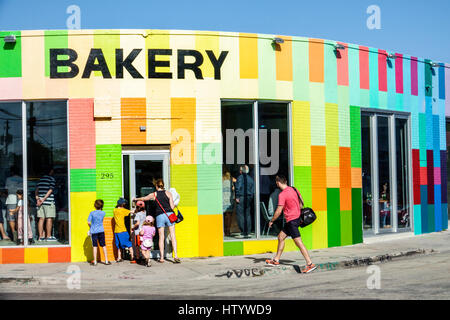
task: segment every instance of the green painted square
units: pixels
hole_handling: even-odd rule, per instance
[[[294,169],[294,185],[300,192],[305,202],[305,205],[307,205],[311,206],[312,202],[312,184],[311,171],[311,167],[299,166],[295,166]]]
[[[367,89],[360,89],[360,106],[364,108],[368,108],[371,107],[370,102],[370,91]]]
[[[0,30],[0,41],[1,45],[0,54],[0,78],[13,77],[22,77],[22,70],[21,43],[21,31],[11,31],[1,32]],[[3,40],[4,37],[10,35],[16,35],[16,43],[5,43]]]
[[[116,49],[121,48],[120,43],[120,34],[115,30],[95,30],[94,33],[94,44],[93,48],[101,49],[106,61],[107,66],[112,77],[116,76],[115,75],[116,69]],[[101,71],[94,71],[94,76],[102,76]],[[124,49],[123,56],[124,60],[128,54]],[[126,72],[124,69],[124,73]]]
[[[107,217],[113,217],[113,210],[116,205],[117,201],[122,195],[122,150],[121,145],[111,144],[113,145],[96,145],[96,185],[97,197],[103,200],[105,204],[104,209]]]
[[[352,211],[341,211],[340,216],[341,236],[341,246],[352,245]]]
[[[428,204],[427,209],[428,210],[427,215],[427,224],[428,232],[434,232],[435,230],[435,208],[434,204]]]
[[[202,190],[198,189],[198,215],[209,215],[222,214],[222,189],[208,189]]]
[[[351,151],[351,168],[361,168],[362,164],[361,153],[361,121],[360,108],[356,106],[350,106],[350,129]]]
[[[45,76],[48,77],[50,76],[50,49],[68,48],[68,31],[64,30],[46,30],[44,34],[45,36],[45,50],[44,54],[45,58]],[[58,72],[69,72],[69,67],[58,67]],[[63,57],[59,59],[64,59]]]
[[[239,241],[235,242],[223,242],[223,255],[226,256],[232,256],[243,255],[243,243],[242,241]]]
[[[70,169],[70,192],[89,192],[96,191],[96,169]]]
[[[360,243],[363,241],[362,234],[362,192],[361,188],[352,188],[352,238],[353,244]]]
[[[328,241],[328,247],[340,246],[341,242],[340,212],[340,190],[337,188],[327,188],[327,219]]]
[[[293,88],[294,100],[301,101],[309,101],[309,44],[308,39],[302,38],[294,37],[292,43],[293,67]],[[296,38],[299,41],[295,41]]]
[[[259,38],[257,46],[258,48],[258,77],[259,99],[276,99],[276,74],[275,51],[271,40],[266,38]]]

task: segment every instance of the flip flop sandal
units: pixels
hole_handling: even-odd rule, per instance
[[[158,259],[157,262],[160,263],[164,263],[164,260]]]
[[[123,259],[119,259],[115,261],[117,262],[115,263],[123,262]]]
[[[181,261],[179,258],[174,258],[174,263],[178,264],[182,262]]]
[[[90,265],[93,266],[97,266],[97,262],[91,262]]]
[[[104,262],[105,265],[111,265],[111,262],[109,260],[108,262]]]

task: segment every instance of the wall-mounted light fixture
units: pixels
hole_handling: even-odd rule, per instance
[[[431,62],[431,66],[434,67],[440,67],[440,64],[436,62]]]
[[[146,126],[140,126],[140,132],[145,132],[146,130]]]
[[[281,38],[278,37],[274,38],[272,42],[275,44],[280,44],[284,43],[284,40]]]
[[[391,53],[390,53],[386,56],[390,59],[391,59],[395,60],[397,57],[395,54]]]
[[[337,43],[334,45],[336,51],[337,50],[345,50],[346,48],[344,45]]]
[[[16,36],[14,35],[8,35],[4,37],[4,42],[7,43],[15,43],[16,41]]]

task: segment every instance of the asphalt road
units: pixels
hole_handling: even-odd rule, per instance
[[[440,300],[450,300],[450,252],[441,252],[424,255],[418,255],[387,262],[367,266],[329,271],[319,271],[308,274],[299,274],[291,272],[277,272],[275,267],[273,272],[259,276],[251,277],[243,275],[239,277],[218,277],[213,274],[193,279],[180,279],[169,284],[163,282],[157,283],[144,283],[128,285],[122,283],[99,286],[95,285],[82,285],[80,290],[68,290],[63,284],[46,286],[6,283],[0,283],[0,299],[68,299],[72,300],[85,299],[187,299],[191,300],[266,299],[272,300],[289,299],[372,299],[393,300],[397,299]],[[374,288],[368,289],[368,282]],[[375,280],[379,273],[379,281]]]

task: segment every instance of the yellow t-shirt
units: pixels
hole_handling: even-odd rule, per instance
[[[115,228],[114,233],[128,232],[127,231],[125,224],[124,218],[130,214],[130,210],[127,209],[122,207],[118,207],[120,208],[115,208],[114,211]]]

